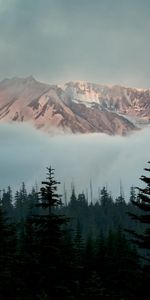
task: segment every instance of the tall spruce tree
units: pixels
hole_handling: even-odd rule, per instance
[[[56,181],[54,177],[54,170],[49,166],[47,174],[47,180],[43,181],[42,184],[39,195],[40,195],[38,205],[40,209],[40,214],[33,216],[33,224],[35,231],[37,241],[37,245],[39,253],[39,269],[40,267],[39,275],[40,273],[39,283],[38,287],[40,288],[39,295],[45,294],[48,299],[58,299],[63,297],[67,299],[66,293],[67,293],[63,277],[61,277],[63,266],[62,261],[63,263],[62,257],[64,249],[63,246],[64,228],[67,221],[66,217],[59,215],[56,208],[60,207],[62,205],[61,196],[58,194],[57,189],[60,182]]]
[[[132,242],[137,245],[140,250],[139,255],[140,258],[142,258],[142,266],[141,270],[142,270],[140,277],[138,280],[139,283],[138,288],[138,295],[139,299],[146,299],[146,300],[150,299],[149,280],[150,282],[150,177],[143,175],[139,178],[145,185],[145,187],[137,187],[138,191],[138,195],[136,199],[132,199],[132,201],[131,201],[133,205],[137,209],[134,214],[134,212],[129,212],[130,217],[134,220],[136,220],[140,225],[141,223],[141,229],[140,231],[132,230],[125,230],[132,235]],[[150,172],[150,168],[144,168],[145,171]]]
[[[142,233],[138,233],[134,231],[130,231],[130,232],[133,236],[133,241],[137,244],[139,248],[145,249],[149,251],[148,255],[150,260],[150,177],[143,175],[140,178],[140,180],[146,184],[146,186],[142,188],[143,187],[137,187],[139,193],[137,199],[133,199],[131,200],[132,204],[136,206],[139,210],[139,213],[137,214],[133,213],[129,213],[130,216],[135,220],[141,223],[142,224],[144,224],[144,232]],[[144,168],[145,171],[150,172],[150,168]]]

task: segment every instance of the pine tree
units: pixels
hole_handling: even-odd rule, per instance
[[[125,200],[123,188],[121,180],[120,182],[120,194],[116,199],[116,203],[118,206],[123,205],[124,207],[125,203]]]
[[[1,300],[6,299],[11,299],[13,293],[14,267],[15,253],[16,243],[15,226],[12,224],[8,224],[7,220],[3,211],[1,207],[0,208],[0,298]]]
[[[27,216],[36,215],[38,214],[39,210],[38,206],[39,200],[39,196],[38,191],[35,191],[37,190],[33,187],[31,192],[28,196],[28,205]]]
[[[102,209],[103,209],[105,214],[107,214],[109,209],[110,209],[113,203],[113,201],[110,194],[108,192],[106,187],[104,187],[101,189],[100,196],[100,201]]]
[[[75,233],[74,242],[76,255],[76,259],[77,265],[81,266],[79,265],[81,265],[83,250],[83,244],[82,231],[81,224],[79,220],[79,218],[77,221]]]
[[[134,186],[131,186],[130,190],[130,194],[129,203],[134,203],[132,202],[136,200],[136,196],[135,187]]]
[[[58,185],[61,183],[54,179],[54,170],[49,166],[47,174],[47,180],[43,181],[42,184],[43,185],[40,190],[38,207],[41,209],[39,214],[33,216],[32,223],[35,229],[35,233],[39,255],[39,275],[40,273],[39,283],[38,287],[40,287],[39,294],[43,294],[47,295],[48,299],[56,299],[61,297],[63,300],[63,294],[66,295],[67,291],[64,282],[64,277],[61,277],[63,267],[62,262],[62,257],[64,249],[63,246],[64,229],[67,219],[63,216],[58,214],[56,209],[62,205],[61,197],[57,191]]]
[[[48,214],[49,216],[52,215],[52,210],[54,207],[58,207],[58,206],[62,205],[61,196],[62,195],[58,195],[57,190],[57,188],[60,183],[54,179],[54,168],[53,170],[50,166],[48,169],[47,167],[48,172],[47,175],[47,179],[46,181],[42,181],[43,187],[41,187],[40,192],[41,200],[39,204],[39,206],[45,209],[48,209]]]
[[[8,186],[7,191],[3,190],[3,193],[1,201],[2,209],[4,212],[5,213],[6,213],[8,220],[9,218],[8,223],[12,217],[13,219],[13,211],[12,196],[12,191],[10,186]]]
[[[140,179],[146,186],[142,188],[138,187],[137,187],[139,194],[138,192],[138,196],[136,200],[134,199],[132,200],[132,204],[136,206],[139,210],[139,213],[137,214],[133,213],[129,213],[130,216],[135,220],[139,222],[144,225],[145,228],[143,233],[138,233],[134,231],[130,231],[130,232],[133,236],[133,240],[139,247],[140,248],[145,249],[150,251],[150,177],[143,175],[142,175]],[[145,168],[144,170],[148,172],[150,172],[150,168]],[[147,254],[150,255],[150,252]],[[142,210],[142,214],[141,212]]]
[[[71,190],[71,194],[69,206],[71,208],[69,209],[76,210],[77,204],[77,199],[75,191],[75,189],[74,185],[72,185]]]

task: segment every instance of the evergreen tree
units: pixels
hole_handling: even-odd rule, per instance
[[[38,205],[43,211],[38,215],[33,215],[33,224],[35,231],[37,241],[37,245],[39,253],[39,264],[40,272],[39,270],[40,277],[40,281],[38,287],[40,288],[39,293],[40,294],[44,293],[50,299],[56,299],[66,297],[67,290],[64,284],[64,278],[60,276],[62,273],[61,269],[63,269],[62,262],[62,257],[64,249],[63,247],[64,227],[67,221],[65,217],[56,213],[56,209],[62,205],[61,197],[58,193],[57,190],[59,182],[54,179],[54,170],[49,166],[47,176],[47,180],[42,182],[42,186],[39,194],[40,196]]]
[[[12,224],[8,224],[7,220],[3,211],[1,207],[0,208],[0,299],[3,300],[8,299],[12,299],[13,289],[15,277],[14,268],[15,270],[15,259],[16,241],[15,228]]]
[[[139,210],[139,213],[137,214],[133,213],[129,213],[130,216],[135,220],[145,225],[144,227],[145,227],[144,231],[142,234],[134,231],[129,231],[131,232],[133,236],[133,240],[139,247],[144,249],[149,250],[149,253],[148,253],[150,256],[150,177],[143,175],[142,175],[140,179],[146,186],[142,188],[138,187],[139,194],[138,192],[138,197],[135,201],[135,199],[132,200],[132,204],[136,206]],[[144,170],[148,172],[150,172],[150,168],[145,168]]]
[[[20,192],[18,191],[16,191],[15,196],[14,206],[15,208],[15,216],[17,221],[20,221],[24,219],[24,211],[23,207],[24,209],[23,205],[22,198],[20,195]]]
[[[69,206],[72,210],[75,210],[77,207],[77,199],[75,191],[75,188],[73,184],[71,191],[71,194]]]
[[[4,212],[5,213],[6,213],[8,220],[9,223],[11,218],[12,220],[13,216],[13,211],[12,196],[12,191],[10,186],[8,186],[7,191],[3,190],[3,193],[1,201],[2,209]]]
[[[131,203],[132,204],[135,200],[136,202],[136,196],[135,187],[133,186],[131,186],[130,190],[130,194],[129,203]]]
[[[121,180],[120,182],[120,194],[116,199],[116,203],[118,206],[123,205],[125,205],[125,200],[123,188]]]
[[[129,213],[130,217],[134,220],[135,220],[140,224],[141,224],[142,229],[139,233],[139,231],[131,230],[125,230],[128,232],[132,235],[132,242],[138,246],[139,250],[139,257],[142,258],[142,267],[143,273],[141,273],[141,277],[139,281],[139,295],[140,299],[144,299],[148,300],[150,297],[149,285],[150,277],[150,177],[146,176],[147,175],[143,175],[139,178],[145,185],[145,187],[137,187],[138,191],[138,195],[136,201],[134,198],[132,201],[133,206],[134,206],[139,210],[135,212],[137,213],[131,212]],[[150,168],[144,168],[145,172],[150,172]]]
[[[105,213],[107,213],[109,208],[110,208],[113,203],[113,201],[106,188],[107,187],[103,187],[100,193],[100,201],[101,205],[104,210]]]
[[[39,206],[38,208],[39,200],[39,194],[33,186],[31,193],[28,196],[28,204],[27,215],[28,217],[32,215],[37,215],[39,212]]]
[[[81,264],[83,252],[83,245],[82,230],[81,225],[79,220],[77,220],[77,223],[75,233],[74,242],[76,261],[77,265],[79,265],[80,267]]]

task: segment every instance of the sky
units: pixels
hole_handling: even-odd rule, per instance
[[[149,157],[150,139],[149,128],[144,129],[126,137],[116,136],[110,136],[100,133],[91,134],[63,135],[64,134],[51,136],[35,129],[28,124],[1,124],[0,129],[0,137],[1,141],[0,150],[0,189],[7,188],[8,184],[12,186],[13,190],[21,188],[20,187],[23,180],[29,190],[37,181],[41,187],[41,181],[46,179],[46,167],[52,166],[55,170],[55,178],[61,182],[61,190],[63,194],[63,185],[65,184],[68,191],[70,191],[71,184],[74,183],[77,193],[88,190],[90,201],[90,181],[92,181],[94,198],[96,199],[99,187],[107,186],[108,190],[111,191],[113,196],[116,197],[120,194],[120,179],[121,181],[127,201],[131,185],[136,186],[141,186],[140,176],[144,174],[143,168],[148,166]]]
[[[50,83],[59,83],[72,80],[87,80],[91,82],[110,84],[120,84],[126,86],[145,88],[150,87],[150,21],[149,13],[150,9],[150,0],[44,0],[0,0],[0,80],[10,77],[24,77],[32,75],[38,80]]]
[[[144,88],[150,88],[150,19],[149,15],[150,9],[150,0],[144,0],[21,0],[0,0],[0,79],[15,77],[24,77],[32,75],[38,80],[49,83],[61,83],[72,80],[86,80],[92,82],[104,84],[119,84],[125,86]],[[127,137],[112,137],[100,134],[68,136],[60,135],[50,137],[25,125],[17,125],[1,124],[0,129],[0,189],[10,184],[18,188],[23,180],[29,186],[45,176],[46,167],[52,164],[60,181],[70,186],[72,180],[79,190],[88,188],[91,179],[93,183],[93,189],[97,190],[99,186],[107,185],[115,196],[119,193],[118,186],[121,179],[125,190],[129,190],[130,184],[136,185],[143,169],[149,158],[148,150],[150,146],[149,128]]]

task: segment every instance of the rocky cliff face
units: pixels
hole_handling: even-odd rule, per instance
[[[37,128],[50,132],[55,128],[59,128],[64,131],[69,131],[74,133],[101,132],[113,135],[117,134],[124,135],[138,128],[142,124],[145,126],[150,123],[150,90],[142,90],[113,86],[112,87],[84,82],[71,82],[67,83],[62,87],[55,85],[50,85],[38,82],[32,76],[22,79],[16,78],[10,79],[6,79],[0,82],[0,122],[31,122]]]

